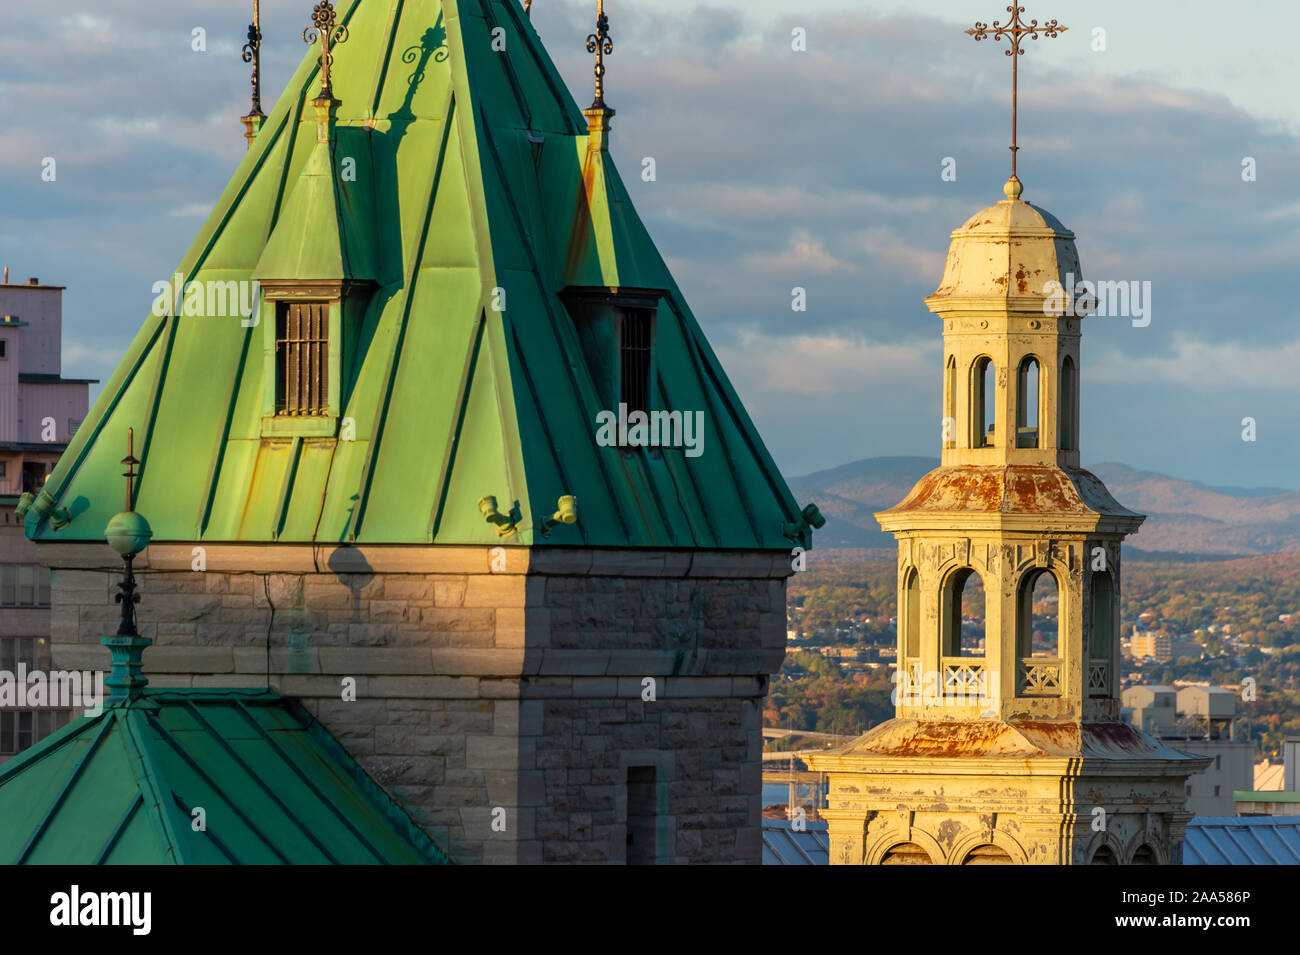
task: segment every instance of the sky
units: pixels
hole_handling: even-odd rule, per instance
[[[606,98],[617,110],[610,146],[635,204],[781,469],[792,477],[875,455],[939,454],[940,321],[921,302],[938,285],[951,231],[1000,196],[1009,167],[1009,61],[993,43],[976,43],[962,31],[978,20],[1006,19],[1006,2],[983,0],[791,4],[782,0],[607,0],[615,51],[607,61]],[[1152,283],[1149,326],[1111,317],[1083,321],[1081,450],[1085,462],[1114,461],[1217,485],[1300,488],[1300,328],[1292,291],[1300,249],[1300,106],[1291,37],[1300,29],[1300,5],[1282,1],[1236,3],[1229,32],[1222,3],[1166,0],[1028,0],[1026,17],[1059,20],[1071,29],[1056,39],[1026,40],[1021,66],[1020,165],[1026,200],[1046,208],[1075,232],[1085,277]],[[64,374],[107,379],[150,308],[152,283],[171,275],[245,151],[239,116],[248,110],[248,68],[240,59],[252,0],[50,0],[8,7],[0,48],[0,260],[13,277],[65,285]],[[580,104],[591,96],[591,62],[583,45],[595,13],[588,0],[533,0],[533,22]],[[264,92],[267,111],[301,58],[310,0],[263,0]],[[807,289],[807,312],[789,307],[795,286]],[[46,157],[58,163],[55,182],[40,178]],[[1256,420],[1256,441],[1242,441],[1244,418]],[[645,157],[655,159],[655,181],[639,177]],[[945,158],[955,161],[955,182],[940,177]],[[806,32],[806,50],[791,49],[794,29]],[[193,30],[204,30],[205,50],[194,50]]]

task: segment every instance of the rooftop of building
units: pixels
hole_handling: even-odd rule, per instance
[[[449,861],[428,837],[303,708],[269,690],[144,690],[136,700],[107,706],[97,717],[81,717],[0,767],[0,863],[13,864],[423,864]]]
[[[23,282],[18,282],[0,281],[0,289],[11,288],[18,288],[29,289],[33,288],[47,290],[66,290],[65,286],[41,283],[37,278],[30,278]]]
[[[1056,291],[1072,295],[1075,280],[1083,279],[1074,234],[1049,212],[1020,199],[1024,187],[1014,176],[1004,187],[1006,198],[977,212],[953,232],[941,284],[925,301],[932,311],[946,311],[995,299],[1004,300],[1009,308],[1043,309],[1043,300],[1051,297],[1049,283],[1056,282]]]
[[[1300,817],[1198,817],[1191,820],[1185,830],[1184,865],[1300,865]]]
[[[178,269],[186,282],[329,279],[365,285],[367,297],[343,322],[336,414],[305,429],[275,416],[274,318],[251,328],[234,319],[150,315],[96,401],[38,500],[28,534],[41,541],[95,541],[120,502],[119,459],[127,427],[136,428],[142,463],[136,501],[161,541],[585,546],[781,550],[809,542],[808,525],[637,213],[600,136],[593,134],[517,1],[344,0],[337,11],[350,36],[333,50],[332,92],[339,102],[329,144],[318,142],[319,46],[307,53]],[[597,415],[619,410],[567,306],[587,293],[635,307],[657,301],[649,392],[653,408],[699,416],[703,453],[606,446],[597,441]],[[45,519],[61,505],[75,515],[60,531]],[[344,157],[357,161],[355,175],[342,175]]]

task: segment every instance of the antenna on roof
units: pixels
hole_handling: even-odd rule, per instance
[[[260,0],[254,0],[254,9],[253,20],[248,29],[248,41],[242,49],[242,58],[245,63],[252,63],[252,104],[250,112],[241,119],[246,128],[245,134],[250,150],[254,139],[266,118],[261,108],[260,85],[260,47],[262,36],[260,29]]]

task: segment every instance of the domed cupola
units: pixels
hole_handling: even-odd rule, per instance
[[[1082,275],[1074,234],[1048,211],[1020,199],[1024,186],[1014,177],[1003,187],[1007,198],[982,210],[953,232],[942,280],[937,290],[925,300],[931,311],[986,310],[994,299],[1011,309],[1042,312],[1044,300],[1073,288]]]

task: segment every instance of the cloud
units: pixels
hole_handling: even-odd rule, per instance
[[[795,228],[783,250],[775,253],[756,252],[741,256],[741,264],[747,271],[796,277],[802,275],[825,275],[842,272],[856,273],[860,270],[851,263],[838,258],[825,251],[822,240],[812,236],[806,228]]]
[[[624,176],[632,199],[778,459],[806,471],[872,453],[934,453],[940,356],[938,323],[921,302],[939,282],[950,233],[975,211],[999,199],[1007,171],[1005,60],[971,44],[943,19],[808,7],[768,18],[752,11],[623,4],[617,18],[606,93],[618,112],[610,142],[618,166],[628,173],[655,156],[658,180]],[[1111,457],[1151,466],[1156,453],[1206,479],[1251,484],[1242,467],[1296,473],[1300,452],[1261,442],[1252,460],[1234,445],[1206,445],[1203,418],[1222,412],[1217,435],[1268,395],[1294,392],[1297,347],[1289,301],[1300,238],[1300,140],[1288,130],[1244,112],[1220,91],[1178,87],[1157,75],[1110,75],[1086,55],[1067,62],[1032,56],[1023,65],[1020,171],[1028,199],[1051,211],[1076,232],[1085,276],[1152,282],[1155,312],[1149,329],[1115,321],[1084,324],[1085,437]],[[0,36],[0,99],[18,105],[0,154],[0,261],[67,286],[65,329],[70,373],[106,378],[148,309],[150,284],[170,270],[243,157],[249,74],[236,53],[248,23],[247,6],[222,1],[60,0],[57,16],[38,4],[16,6]],[[583,0],[545,0],[534,5],[533,20],[580,103],[591,95],[591,61],[583,49],[593,10]],[[264,86],[268,107],[303,57],[304,8],[290,0],[264,0]],[[791,286],[808,287],[809,312],[790,312]],[[809,52],[790,50],[790,26],[808,28]],[[40,182],[40,160],[58,159],[58,183]],[[190,30],[207,29],[209,53],[192,51]],[[957,181],[939,177],[944,157],[956,159]],[[1257,181],[1240,178],[1245,156],[1256,159]]]
[[[1111,348],[1105,349],[1089,378],[1102,385],[1140,381],[1166,387],[1207,388],[1220,389],[1237,387],[1251,390],[1270,389],[1289,394],[1300,392],[1300,377],[1295,374],[1300,365],[1300,339],[1270,345],[1241,342],[1222,343],[1176,334],[1169,348],[1162,354],[1148,354]],[[1141,329],[1133,329],[1133,335],[1140,335]]]

